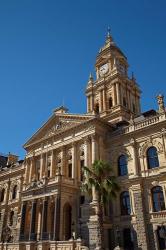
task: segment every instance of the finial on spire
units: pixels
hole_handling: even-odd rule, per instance
[[[135,81],[136,81],[136,79],[134,75],[134,72],[132,72],[132,80]]]
[[[106,44],[113,43],[113,39],[111,35],[111,30],[109,26],[108,26],[107,30],[106,43]]]
[[[108,39],[111,35],[110,36],[111,31],[110,26],[108,26],[107,31],[107,37]]]
[[[91,72],[90,71],[89,80],[93,80],[93,77]]]

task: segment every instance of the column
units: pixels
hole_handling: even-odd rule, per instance
[[[119,83],[116,83],[116,91],[117,101],[117,105],[120,105],[120,92]]]
[[[138,176],[138,165],[137,152],[136,143],[134,139],[131,139],[131,144],[130,144],[132,148],[132,152],[133,164],[133,172],[135,176]]]
[[[106,101],[105,89],[104,88],[102,94],[103,92],[103,109],[105,112],[107,108]]]
[[[96,138],[96,135],[92,135],[91,140],[92,138],[92,163],[93,165],[94,161],[98,159],[98,146]]]
[[[99,95],[99,111],[100,113],[103,109],[103,105],[101,104],[103,104],[102,101],[102,90],[100,90]]]
[[[87,113],[89,113],[89,96],[87,96]]]
[[[66,164],[65,159],[65,147],[62,147],[61,158],[62,156],[61,163],[61,173],[64,177],[66,175],[65,170],[65,162]]]
[[[96,137],[94,134],[92,137],[92,165],[98,158],[98,145],[97,144]],[[96,193],[94,187],[92,189],[92,202],[95,202],[97,199]]]
[[[119,83],[120,97],[120,103],[123,107],[123,89],[120,83]]]
[[[89,137],[85,138],[84,143],[84,165],[87,166],[89,165],[88,157],[89,143],[89,138],[87,138]]]
[[[116,89],[116,88],[114,83],[112,88],[114,89],[112,89],[113,99],[113,106],[116,106],[117,102]]]
[[[32,179],[33,169],[33,161],[31,157],[30,162],[30,166],[29,179],[29,183],[30,183]]]
[[[47,240],[48,236],[47,231],[47,215],[48,205],[48,201],[49,200],[45,199],[43,201],[42,217],[42,231],[41,229],[42,238],[41,236],[42,240]]]
[[[60,233],[60,204],[61,202],[60,195],[57,195],[55,199],[54,218],[54,233],[53,231],[54,236],[54,240],[56,241],[60,240],[60,235],[59,237]]]
[[[26,213],[26,209],[27,205],[26,202],[23,202],[22,206],[21,217],[20,233],[20,238],[19,236],[20,240],[24,240],[24,233],[25,225]]]
[[[55,167],[54,164],[54,150],[52,150],[51,155],[51,160],[50,173],[50,177],[53,177]]]
[[[31,220],[30,224],[31,222],[30,227],[30,234],[29,239],[32,240],[36,240],[35,227],[36,222],[35,224],[36,220],[36,204],[37,204],[35,199],[32,203],[31,214]]]
[[[93,113],[94,109],[94,105],[93,95],[93,93],[90,97],[91,106],[91,110]]]
[[[41,154],[40,163],[40,179],[44,178],[43,177],[44,167],[44,163],[43,154]]]
[[[77,144],[73,143],[72,150],[72,177],[73,179],[76,178],[76,145]]]

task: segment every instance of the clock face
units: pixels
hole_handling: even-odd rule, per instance
[[[105,75],[108,71],[108,64],[105,64],[103,65],[99,68],[100,77],[101,76]]]

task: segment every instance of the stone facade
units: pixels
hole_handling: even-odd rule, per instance
[[[98,227],[96,211],[95,193],[90,197],[80,191],[83,175],[82,166],[90,166],[96,159],[101,159],[110,163],[116,176],[121,189],[116,199],[111,201],[104,209],[105,249],[113,249],[119,245],[125,249],[140,249],[144,250],[151,249],[157,250],[166,248],[166,212],[165,208],[166,198],[166,113],[162,94],[158,96],[158,111],[152,110],[141,113],[140,102],[140,89],[133,75],[131,80],[128,75],[128,65],[127,58],[117,46],[108,33],[105,44],[100,50],[96,60],[96,80],[90,75],[86,89],[87,103],[87,114],[72,114],[64,107],[57,108],[51,117],[25,144],[26,156],[24,162],[18,162],[15,156],[8,155],[5,162],[2,158],[3,166],[0,172],[0,216],[0,228],[1,242],[0,249],[88,249],[96,249]]]

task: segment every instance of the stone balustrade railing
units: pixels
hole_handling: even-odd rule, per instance
[[[83,243],[81,239],[77,239],[79,240],[60,241],[52,242],[45,242],[47,241],[41,242],[30,242],[12,243],[0,243],[0,250],[38,250],[46,250],[50,249],[55,250],[88,250],[89,248],[83,245]]]
[[[145,119],[141,121],[136,122],[132,121],[134,122],[130,125],[126,127],[122,128],[119,129],[114,132],[113,134],[119,134],[121,133],[126,134],[143,128],[148,127],[150,126],[166,120],[166,114],[162,114],[164,115],[159,115]]]

